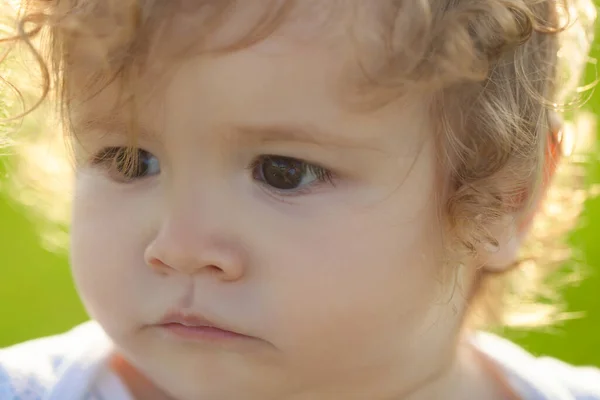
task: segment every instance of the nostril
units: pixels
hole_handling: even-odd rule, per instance
[[[154,270],[161,275],[164,276],[168,275],[172,269],[172,268],[165,263],[159,259],[154,257],[148,260],[147,259],[147,264]]]
[[[213,275],[220,278],[227,274],[225,272],[222,268],[221,268],[215,265],[208,265],[203,268],[207,269]]]

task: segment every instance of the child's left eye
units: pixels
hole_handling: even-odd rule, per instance
[[[145,150],[138,148],[114,147],[107,147],[99,152],[92,160],[92,164],[104,167],[108,172],[110,177],[118,182],[127,183],[150,176],[156,175],[160,173],[160,165],[158,159],[151,153]]]
[[[271,155],[264,155],[257,158],[252,165],[252,170],[253,178],[280,192],[288,192],[293,193],[319,182],[332,182],[332,173],[326,169],[297,159],[288,157]]]

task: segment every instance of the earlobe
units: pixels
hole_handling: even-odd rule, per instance
[[[514,217],[510,216],[505,218],[490,229],[490,234],[494,237],[497,242],[492,245],[491,243],[484,245],[484,255],[480,258],[480,262],[485,270],[489,272],[502,272],[508,269],[514,264],[518,257],[519,250],[524,237],[524,232],[520,232],[518,228],[518,223]]]
[[[490,272],[502,272],[507,270],[514,265],[518,258],[518,254],[522,243],[527,235],[529,231],[535,215],[538,211],[545,196],[551,181],[555,174],[562,152],[561,134],[562,126],[562,122],[555,113],[551,113],[550,120],[550,130],[545,154],[541,190],[535,205],[529,210],[527,214],[518,219],[514,216],[509,216],[490,229],[492,235],[497,240],[497,244],[484,246],[484,255],[480,261],[484,269]],[[523,201],[527,200],[527,196],[523,196]]]
[[[522,218],[518,228],[525,236],[529,230],[534,217],[541,205],[547,193],[550,184],[555,175],[558,165],[563,153],[562,142],[562,135],[563,123],[559,116],[555,113],[551,111],[549,118],[549,124],[550,130],[546,148],[543,168],[541,188],[538,198],[534,207]]]

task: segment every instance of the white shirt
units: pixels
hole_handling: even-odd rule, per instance
[[[109,367],[108,360],[112,350],[112,343],[98,324],[94,322],[87,322],[64,334],[33,340],[0,350],[0,400],[134,400],[122,383]],[[575,367],[551,358],[536,358],[511,342],[487,333],[478,333],[472,339],[473,344],[499,366],[514,389],[526,400],[600,400],[600,369]]]

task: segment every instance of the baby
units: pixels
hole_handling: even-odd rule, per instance
[[[551,359],[538,359],[508,341],[481,330],[492,326],[505,295],[497,289],[508,273],[525,267],[519,256],[561,154],[562,127],[559,116],[567,89],[560,54],[583,58],[588,37],[579,30],[595,11],[587,1],[529,0],[300,0],[30,0],[21,2],[18,33],[3,42],[26,45],[39,62],[44,80],[42,99],[52,94],[59,108],[75,168],[71,226],[71,261],[75,283],[92,321],[59,336],[35,340],[0,351],[0,399],[89,400],[325,400],[526,399],[547,400],[600,399],[600,371],[576,367]]]

